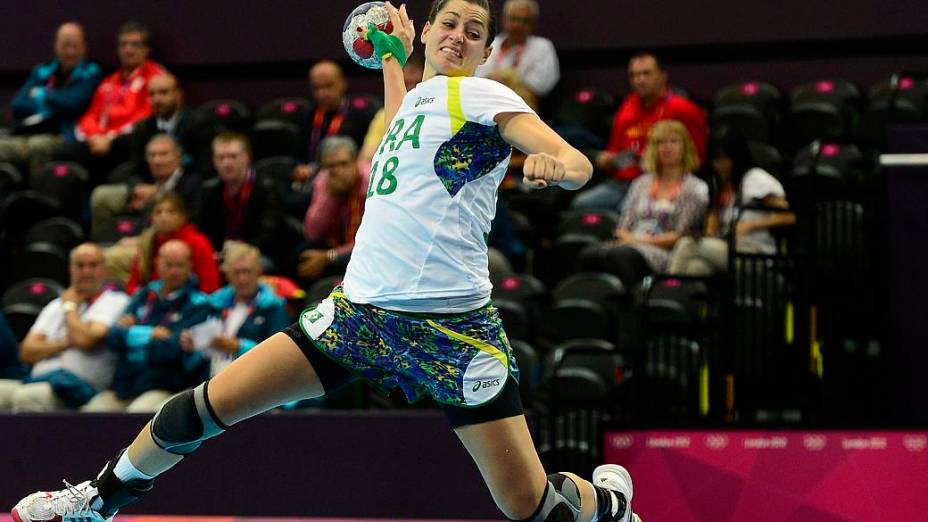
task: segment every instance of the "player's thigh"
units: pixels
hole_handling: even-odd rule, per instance
[[[321,396],[324,392],[320,379],[307,358],[292,339],[284,333],[277,333],[234,361],[209,382],[208,391],[210,404],[219,418],[226,424],[230,425],[291,401]]]
[[[523,415],[519,415],[486,422],[458,427],[455,432],[473,458],[495,501],[501,510],[510,518],[524,518],[530,515],[539,505],[547,480],[545,472],[539,458]]]

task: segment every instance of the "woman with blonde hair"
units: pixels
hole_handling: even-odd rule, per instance
[[[663,272],[667,266],[672,248],[684,234],[700,226],[708,203],[708,185],[692,173],[700,167],[695,145],[684,125],[676,120],[665,120],[655,124],[650,132],[642,160],[643,174],[633,182],[619,223],[614,233],[615,238],[608,242],[588,248],[581,253],[580,262],[582,270],[611,272],[618,276],[628,288],[635,285],[648,275]]]

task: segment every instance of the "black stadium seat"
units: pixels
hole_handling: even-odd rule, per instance
[[[58,282],[66,286],[69,280],[68,261],[68,251],[61,246],[47,241],[40,241],[27,244],[22,251],[16,257],[17,270],[20,278],[47,278]]]
[[[2,307],[2,311],[13,333],[18,341],[22,341],[34,323],[41,311],[43,307],[28,303],[17,303]]]
[[[202,114],[220,123],[223,129],[243,133],[247,133],[251,126],[251,112],[244,104],[238,101],[230,99],[217,99],[206,102],[198,107],[198,111]]]
[[[750,141],[767,142],[770,135],[768,122],[761,111],[754,106],[744,103],[717,106],[712,112],[710,118],[710,124],[713,129],[723,126],[738,130],[742,134]]]
[[[42,221],[31,226],[25,236],[25,243],[48,242],[59,246],[68,252],[82,242],[86,238],[84,232],[80,225],[71,219],[63,217],[54,217]]]
[[[23,176],[17,168],[12,163],[0,162],[0,197],[7,195],[24,188],[24,180]]]
[[[259,108],[256,115],[256,121],[269,120],[278,120],[287,121],[300,125],[307,119],[310,106],[310,101],[301,97],[285,97],[276,99],[266,103]]]
[[[294,156],[274,156],[266,157],[255,162],[253,166],[259,179],[269,182],[279,190],[281,194],[285,194],[289,192],[291,188],[293,171],[298,163]]]
[[[521,302],[504,299],[493,299],[493,306],[497,309],[507,336],[511,339],[516,339],[531,342],[534,340],[534,328],[533,319],[525,305]]]
[[[50,197],[58,203],[59,207],[65,216],[77,219],[81,217],[87,195],[89,175],[86,169],[79,164],[72,162],[52,162],[45,165],[30,181],[31,189]]]
[[[124,215],[126,216],[119,216],[116,220],[100,230],[94,230],[92,233],[92,240],[103,245],[110,245],[116,243],[121,239],[125,237],[130,237],[139,235],[144,228],[144,224],[140,217]]]
[[[6,197],[0,204],[0,232],[5,240],[20,241],[24,237],[29,225],[51,217],[60,216],[61,212],[59,203],[48,195],[32,190],[22,190]]]
[[[275,156],[294,156],[298,155],[301,145],[300,127],[294,123],[282,120],[262,120],[255,123],[251,133],[253,157],[257,160]]]
[[[0,301],[4,307],[15,304],[24,303],[33,304],[40,307],[44,307],[49,302],[57,297],[64,289],[63,285],[53,280],[41,278],[32,278],[23,280],[14,284],[4,292]]]
[[[615,228],[619,221],[619,214],[613,211],[603,210],[594,210],[573,211],[562,214],[557,232],[558,236],[569,234],[586,234],[591,235],[600,240],[607,240],[613,238]]]

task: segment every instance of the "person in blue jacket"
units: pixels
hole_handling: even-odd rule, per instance
[[[214,337],[209,348],[204,353],[210,361],[210,376],[215,375],[236,358],[289,325],[291,320],[286,308],[286,302],[275,294],[270,287],[260,282],[262,272],[261,253],[256,247],[243,243],[234,243],[224,251],[222,270],[229,284],[210,295],[211,316],[221,324],[221,333]],[[188,329],[181,335],[181,347],[189,351],[194,349],[192,336]]]
[[[54,44],[55,59],[34,67],[27,81],[17,92],[11,103],[12,114],[14,118],[13,136],[0,139],[0,160],[27,167],[33,175],[53,157],[62,143],[75,141],[74,129],[77,121],[89,106],[96,88],[102,78],[101,67],[85,58],[87,48],[83,28],[75,22],[66,22],[57,29]]]
[[[180,338],[183,331],[206,320],[210,312],[209,297],[198,289],[198,282],[193,272],[190,247],[181,240],[170,240],[160,247],[157,262],[161,279],[139,289],[132,297],[126,309],[126,314],[109,331],[105,343],[119,355],[111,388],[98,394],[82,407],[82,411],[109,411],[154,412],[175,393],[195,385],[207,376],[207,364],[201,352],[187,352],[181,348]]]

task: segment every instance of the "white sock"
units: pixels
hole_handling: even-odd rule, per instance
[[[150,480],[154,478],[138,470],[130,461],[128,455],[128,450],[125,450],[118,460],[113,470],[113,472],[120,481],[125,482],[132,480]]]

